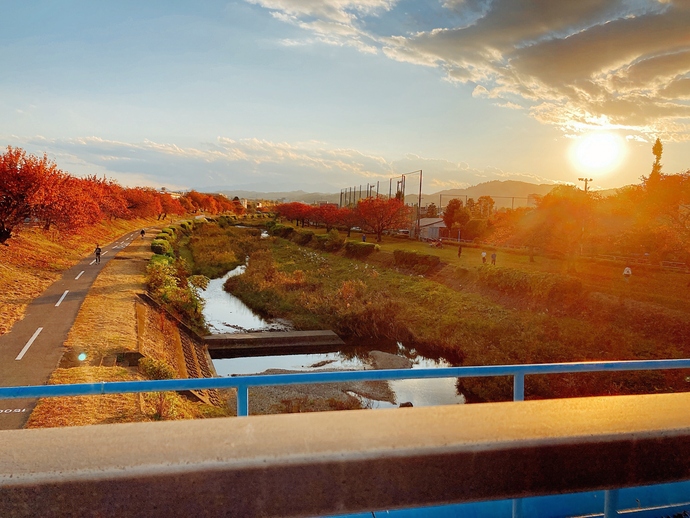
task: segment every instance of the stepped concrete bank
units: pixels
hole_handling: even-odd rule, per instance
[[[246,356],[257,356],[335,352],[339,350],[344,344],[343,340],[332,331],[298,331],[276,332],[238,333],[229,334],[207,335],[202,338],[212,358],[226,358]]]
[[[0,432],[0,493],[0,517],[115,516],[144,517],[210,516],[310,516],[572,492],[690,480],[690,393],[497,403],[375,411],[363,410],[146,423],[138,423]]]

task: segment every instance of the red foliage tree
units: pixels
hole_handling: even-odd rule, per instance
[[[164,193],[160,194],[161,212],[158,217],[158,219],[165,219],[168,214],[184,214],[185,210],[179,200],[174,198],[168,193]]]
[[[360,226],[365,230],[376,234],[377,238],[377,242],[381,242],[381,237],[384,231],[408,226],[410,211],[409,207],[405,206],[403,202],[394,198],[390,199],[376,198],[372,197],[360,200],[355,209]]]
[[[293,219],[298,226],[300,221],[301,221],[303,227],[305,220],[309,218],[312,208],[310,206],[300,202],[291,202],[289,203],[280,204],[276,206],[276,213],[280,216],[288,220],[293,221]]]
[[[338,207],[332,204],[326,204],[313,208],[311,217],[319,224],[323,224],[326,228],[327,232],[340,223],[340,215]]]
[[[127,203],[127,207],[133,217],[139,217],[144,218],[157,216],[162,213],[162,207],[159,193],[151,188],[137,188],[124,189],[123,195]]]
[[[98,205],[102,217],[110,219],[118,218],[125,219],[131,217],[127,207],[127,203],[123,193],[124,189],[120,185],[113,181],[105,178],[100,179],[95,176],[89,176],[84,179],[88,182],[88,191],[93,199]]]
[[[27,218],[38,218],[40,213],[47,211],[55,199],[55,187],[65,175],[55,164],[49,161],[45,155],[41,158],[26,154],[23,149],[8,147],[6,152],[0,155],[0,243],[4,244],[11,236],[13,231],[22,225]]]

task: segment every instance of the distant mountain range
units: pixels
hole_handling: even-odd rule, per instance
[[[504,181],[494,180],[462,189],[449,189],[430,194],[423,194],[421,206],[425,206],[434,203],[437,207],[441,206],[445,207],[449,201],[455,197],[465,202],[467,198],[472,198],[476,201],[480,196],[490,196],[494,199],[496,208],[506,207],[513,208],[528,206],[528,198],[532,195],[542,196],[549,193],[556,185],[552,184],[536,184],[512,180]],[[301,202],[309,204],[322,202],[339,203],[340,199],[340,193],[327,193],[298,191],[276,192],[263,192],[243,190],[234,191],[230,190],[220,190],[221,193],[231,198],[235,196],[252,200],[268,200],[282,202]],[[408,189],[406,196],[406,203],[417,204],[418,194],[411,194]],[[354,195],[354,199],[359,199],[359,191]]]

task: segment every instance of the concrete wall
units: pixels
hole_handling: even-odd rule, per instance
[[[690,479],[690,394],[665,394],[378,410],[364,410],[185,421],[104,425],[76,428],[0,431],[0,516],[142,516],[308,516],[601,489]]]

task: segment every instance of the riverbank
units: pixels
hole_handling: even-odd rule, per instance
[[[327,253],[280,238],[267,239],[268,249],[251,256],[245,275],[230,279],[225,287],[256,311],[271,318],[288,318],[299,329],[332,329],[345,338],[391,338],[409,344],[430,357],[442,356],[455,364],[473,365],[631,359],[675,358],[689,355],[690,339],[686,314],[631,301],[606,298],[591,292],[568,275],[540,271],[538,265],[522,270],[479,265],[469,268],[443,262],[424,277],[396,267],[393,253],[375,252],[365,260],[350,259],[343,252]],[[620,373],[582,376],[555,376],[526,380],[527,397],[556,397],[686,390],[686,383],[681,373],[645,374]],[[477,402],[510,399],[513,387],[508,379],[462,380],[461,390]],[[637,309],[642,304],[657,321],[656,326],[647,315],[642,319]],[[514,290],[510,282],[521,282],[525,290]]]

